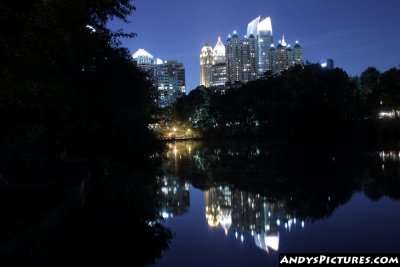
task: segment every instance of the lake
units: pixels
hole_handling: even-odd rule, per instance
[[[324,253],[371,253],[375,252],[392,253],[400,251],[400,211],[400,153],[398,147],[381,149],[308,149],[277,148],[263,144],[230,143],[220,144],[205,144],[201,142],[178,142],[169,144],[167,156],[163,163],[163,173],[157,177],[160,188],[159,193],[161,204],[160,215],[164,218],[163,225],[174,233],[169,247],[156,262],[156,266],[165,267],[176,266],[278,266],[278,253]]]

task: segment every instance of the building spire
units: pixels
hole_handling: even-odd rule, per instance
[[[281,42],[282,46],[286,47],[287,45],[283,34],[282,36],[282,41]]]

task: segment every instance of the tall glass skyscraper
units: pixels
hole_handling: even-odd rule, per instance
[[[247,36],[253,35],[256,39],[257,45],[256,49],[257,65],[257,77],[261,77],[267,70],[270,70],[269,61],[270,63],[269,56],[269,52],[270,48],[273,43],[273,38],[272,25],[270,17],[268,17],[262,20],[260,16],[249,23],[247,29]]]

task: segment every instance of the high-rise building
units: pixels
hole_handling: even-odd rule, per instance
[[[212,82],[211,87],[217,88],[222,87],[224,87],[227,81],[227,76],[226,55],[226,50],[225,46],[222,42],[220,37],[218,37],[218,39],[217,43],[214,48],[214,64],[212,67]]]
[[[226,50],[227,72],[227,78],[228,82],[233,83],[237,82],[242,80],[241,73],[242,75],[242,67],[241,60],[242,50],[242,46],[241,41],[238,35],[237,35],[235,31],[233,35],[227,39],[226,46]]]
[[[157,75],[159,98],[159,103],[160,107],[164,107],[168,106],[172,104],[180,97],[184,95],[186,90],[185,81],[185,70],[183,64],[178,62],[175,60],[171,60],[157,65]]]
[[[211,46],[207,44],[202,48],[200,56],[200,85],[202,85],[206,87],[210,87],[212,83],[212,67],[214,64],[214,52]]]
[[[227,81],[227,68],[226,63],[222,62],[221,63],[217,63],[212,66],[212,86],[210,87],[224,87]]]
[[[185,83],[185,70],[183,64],[173,60],[163,62],[161,59],[155,58],[150,53],[143,49],[138,49],[132,56],[132,57],[138,68],[147,74],[149,79],[153,82],[154,87],[158,88],[158,102],[161,107],[165,107],[175,102],[177,98],[178,98],[184,95],[186,90]]]
[[[272,24],[270,17],[268,17],[262,20],[260,16],[259,16],[248,24],[247,31],[247,36],[253,35],[256,40],[257,73],[257,77],[261,77],[268,70],[270,70],[269,61],[270,63],[269,56],[269,51],[270,47],[273,42]]]
[[[220,37],[218,37],[218,40],[215,46],[213,51],[214,53],[214,62],[215,64],[222,63],[226,63],[226,51],[225,46],[222,42]]]
[[[291,67],[299,64],[303,64],[303,53],[302,49],[300,45],[297,40],[295,45],[292,49],[290,45],[286,43],[284,36],[279,42],[276,48],[272,44],[270,49],[269,56],[271,70],[274,74],[278,74],[287,69]]]
[[[200,56],[200,84],[209,87],[214,87],[223,86],[227,83],[232,85],[246,83],[253,80],[264,77],[266,71],[271,71],[276,74],[297,64],[302,64],[303,58],[303,52],[301,47],[297,41],[293,48],[285,42],[283,37],[276,48],[273,43],[273,35],[271,17],[263,19],[259,16],[249,23],[247,27],[247,34],[242,40],[235,31],[227,40],[224,47],[219,37],[217,44],[213,50],[208,44],[202,48]]]
[[[232,84],[239,82],[246,83],[257,78],[257,70],[256,47],[256,39],[252,34],[248,38],[240,39],[238,35],[234,31],[234,34],[227,40],[226,45],[227,76],[228,82]]]
[[[147,74],[149,78],[155,82],[156,74],[156,63],[154,57],[144,49],[138,49],[132,56],[132,57],[138,68]]]

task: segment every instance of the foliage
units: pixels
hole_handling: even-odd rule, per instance
[[[0,157],[2,164],[0,171],[4,175],[24,177],[40,173],[47,165],[62,158],[73,157],[83,157],[87,158],[106,157],[112,160],[128,159],[132,162],[147,160],[155,143],[147,128],[150,112],[155,94],[142,73],[135,68],[126,49],[120,47],[116,37],[133,35],[119,31],[113,32],[105,26],[110,17],[124,20],[135,9],[129,0],[65,1],[56,0],[52,1],[25,1],[22,6],[12,1],[1,1],[0,6],[0,50],[1,48],[0,126],[3,130],[0,136]]]

